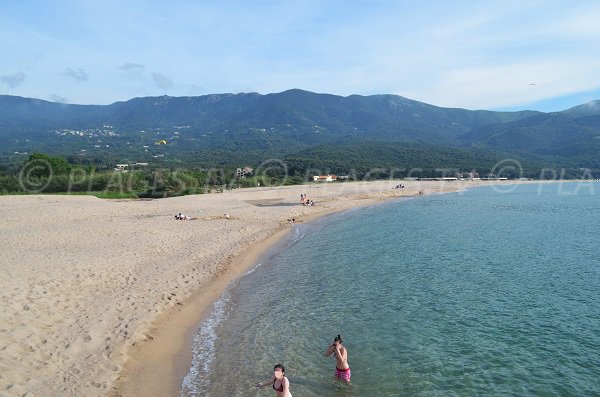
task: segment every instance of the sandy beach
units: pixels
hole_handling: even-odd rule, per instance
[[[490,182],[458,182],[376,181],[246,189],[149,201],[135,200],[108,201],[89,196],[0,196],[0,303],[0,396],[178,396],[179,385],[190,361],[189,343],[196,326],[228,283],[238,276],[291,227],[287,220],[305,221],[330,213],[394,198],[455,191]],[[299,206],[301,192],[317,203],[314,207]],[[197,220],[179,221],[173,218],[179,211]],[[393,189],[399,182],[406,185],[404,189]]]

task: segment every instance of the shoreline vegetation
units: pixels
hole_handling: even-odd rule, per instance
[[[256,187],[303,185],[313,183],[316,176],[330,177],[336,183],[364,181],[405,179],[411,180],[455,179],[461,181],[480,180],[563,180],[596,179],[592,170],[585,168],[578,169],[566,168],[543,168],[549,165],[523,163],[517,159],[508,158],[492,163],[459,163],[446,167],[427,165],[418,161],[409,162],[398,168],[398,163],[379,163],[375,168],[359,163],[353,163],[346,159],[339,164],[332,162],[301,163],[276,159],[267,160],[253,168],[249,167],[239,168],[228,167],[212,168],[185,167],[177,168],[158,168],[150,163],[90,165],[72,164],[60,156],[53,156],[42,153],[33,153],[20,165],[14,164],[12,168],[4,169],[0,166],[0,195],[47,194],[87,195],[109,199],[148,199],[174,197]]]
[[[3,254],[0,260],[0,299],[4,309],[0,316],[0,390],[9,395],[24,395],[151,396],[178,395],[182,379],[189,368],[191,337],[218,297],[230,282],[241,275],[267,250],[290,230],[288,219],[305,222],[327,214],[398,198],[459,191],[476,186],[541,182],[537,181],[421,181],[387,180],[381,181],[282,186],[230,190],[219,194],[203,194],[148,201],[133,200],[109,201],[87,196],[36,195],[0,196],[0,209],[3,213],[0,230]],[[300,194],[305,194],[317,204],[313,207],[300,206]],[[180,212],[195,218],[189,221],[176,221],[173,216]]]

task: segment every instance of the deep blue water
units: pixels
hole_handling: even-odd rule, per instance
[[[227,291],[215,305],[215,312],[200,330],[195,342],[195,364],[184,383],[183,396],[272,396],[273,390],[258,391],[252,386],[271,376],[273,364],[284,363],[295,396],[600,396],[600,269],[598,252],[600,240],[600,183],[580,184],[571,183],[476,188],[464,192],[402,200],[328,216],[308,225],[296,224],[291,236]],[[344,337],[353,377],[349,387],[332,380],[335,361],[322,355],[337,333]]]

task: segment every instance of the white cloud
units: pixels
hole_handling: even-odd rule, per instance
[[[85,82],[83,81],[88,81],[89,77],[87,72],[81,68],[74,69],[72,68],[66,68],[64,72],[63,73],[64,76],[71,78],[75,80]]]
[[[52,102],[62,103],[65,104],[70,102],[65,98],[56,94],[51,94],[48,99]]]
[[[401,92],[404,96],[442,106],[485,109],[529,103],[544,99],[566,95],[592,88],[600,88],[600,80],[590,86],[589,78],[597,73],[600,62],[582,65],[575,60],[567,60],[554,62],[550,60],[546,62],[509,64],[494,66],[455,68],[439,75],[435,81],[425,90]],[[529,85],[532,81],[536,86]]]
[[[135,63],[127,62],[117,67],[121,70],[130,72],[139,73],[143,72],[145,68],[144,65]]]
[[[12,75],[4,75],[0,77],[0,81],[11,89],[17,88],[17,87],[21,86],[24,82],[26,77],[22,70]]]
[[[154,72],[152,75],[153,80],[157,87],[164,90],[170,89],[173,85],[173,83],[169,78],[164,75],[160,73]]]

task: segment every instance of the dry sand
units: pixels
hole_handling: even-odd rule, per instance
[[[0,396],[90,396],[119,395],[168,396],[176,394],[190,358],[185,348],[198,322],[227,283],[251,265],[258,255],[278,237],[277,232],[290,229],[287,218],[300,220],[396,197],[459,190],[485,182],[404,182],[406,189],[392,189],[399,181],[377,181],[247,189],[150,201],[110,201],[88,196],[2,196],[0,202]],[[314,207],[299,206],[300,193],[305,193],[318,204]],[[176,221],[173,216],[179,212],[199,218],[191,221]],[[225,212],[230,214],[229,221],[222,216]]]

